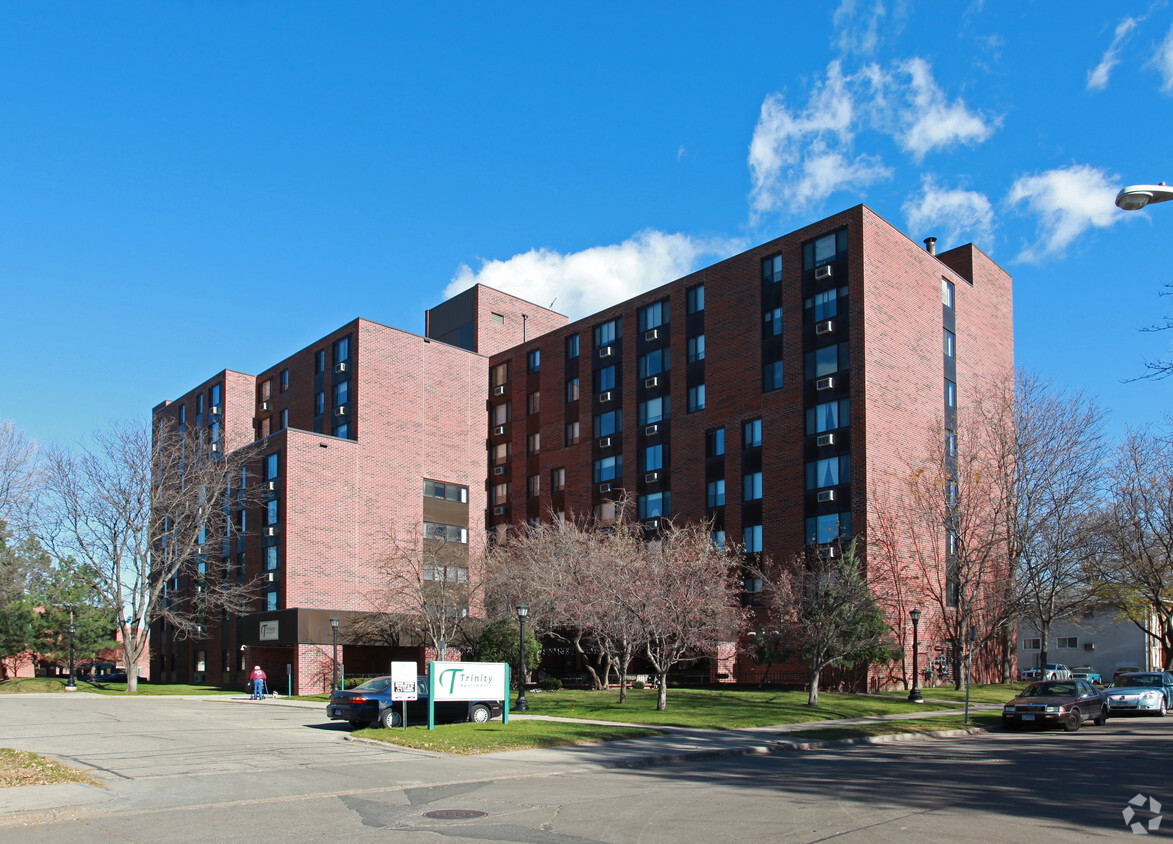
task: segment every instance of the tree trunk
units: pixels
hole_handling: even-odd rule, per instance
[[[627,688],[628,666],[630,662],[630,645],[625,642],[621,652],[621,657],[619,661],[619,703],[623,704],[627,702]]]
[[[657,706],[657,711],[666,711],[667,703],[667,671],[660,671],[657,676],[658,693]]]
[[[122,628],[123,634],[123,649],[127,680],[126,693],[137,693],[138,667],[138,660],[141,653],[141,648],[136,632],[125,624]]]
[[[599,690],[605,688],[605,683],[601,682],[599,677],[581,643],[582,635],[582,631],[577,631],[574,636],[571,642],[577,653],[582,657],[583,665],[591,676],[593,688]]]
[[[821,669],[812,666],[810,676],[810,681],[808,697],[808,705],[813,706],[818,705],[819,688]]]

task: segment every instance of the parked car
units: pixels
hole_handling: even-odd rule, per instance
[[[1134,673],[1143,673],[1145,669],[1136,665],[1126,665],[1124,666],[1119,666],[1114,670],[1112,683],[1115,683],[1118,678],[1125,674]]]
[[[1072,675],[1070,670],[1065,664],[1047,663],[1045,671],[1037,667],[1020,671],[1020,679],[1027,680],[1062,680],[1071,679]]]
[[[1102,677],[1100,673],[1094,671],[1089,667],[1071,668],[1071,674],[1073,679],[1083,679],[1097,685],[1102,685]]]
[[[392,701],[391,676],[384,676],[371,679],[352,689],[333,691],[326,708],[330,720],[347,720],[352,727],[359,728],[374,724],[387,728],[402,727],[403,703]],[[503,713],[503,701],[478,700],[474,701],[440,701],[435,704],[435,717],[437,721],[468,721],[484,723]],[[417,678],[418,699],[407,703],[408,721],[427,721],[428,685],[426,675]]]
[[[1105,691],[1113,714],[1132,713],[1141,713],[1154,714],[1163,717],[1173,708],[1173,675],[1168,672],[1139,672],[1120,675]]]
[[[1078,730],[1083,722],[1088,720],[1097,725],[1105,724],[1111,712],[1106,695],[1086,680],[1067,679],[1041,681],[1030,685],[1019,695],[1003,706],[1002,722],[1005,729],[1014,730],[1024,726],[1063,726],[1069,733]]]

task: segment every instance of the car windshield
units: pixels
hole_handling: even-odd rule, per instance
[[[1142,675],[1138,676],[1126,676],[1118,678],[1114,685],[1117,687],[1158,687],[1162,685],[1158,675]]]
[[[1069,697],[1075,695],[1075,689],[1074,684],[1067,682],[1045,682],[1041,683],[1037,683],[1027,687],[1022,694],[1023,697],[1054,696],[1064,696]]]
[[[381,678],[376,678],[363,683],[355,688],[356,691],[365,691],[376,692],[385,690],[390,684],[391,680],[388,676]]]

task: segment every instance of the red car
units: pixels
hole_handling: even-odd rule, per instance
[[[1084,721],[1090,721],[1097,725],[1105,724],[1109,716],[1109,705],[1107,696],[1086,680],[1068,679],[1042,681],[1031,684],[1019,695],[1004,706],[1002,720],[1005,729],[1014,730],[1024,726],[1062,726],[1069,732],[1077,731]]]

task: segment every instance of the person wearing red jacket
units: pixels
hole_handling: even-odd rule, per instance
[[[264,685],[268,677],[258,664],[251,673],[249,678],[252,683],[253,689],[251,699],[256,700],[263,699],[264,691]]]

